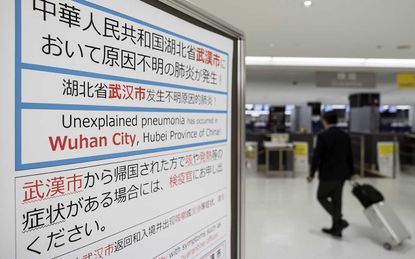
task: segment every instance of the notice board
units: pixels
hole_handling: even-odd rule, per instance
[[[0,90],[1,158],[0,186],[2,219],[1,224],[1,258],[235,258],[240,256],[241,217],[241,140],[243,68],[243,34],[197,9],[180,1],[96,0],[17,0],[1,2],[1,86]]]

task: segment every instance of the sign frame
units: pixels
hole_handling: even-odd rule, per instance
[[[229,136],[231,148],[231,248],[231,258],[244,258],[244,231],[245,177],[242,169],[244,164],[244,141],[245,143],[244,102],[245,98],[244,94],[245,76],[245,38],[244,33],[234,27],[197,7],[184,0],[139,0],[197,26],[228,38],[233,41],[232,75],[231,100],[231,130],[232,134]],[[21,52],[16,48],[16,42],[11,47],[11,40],[2,42],[2,46],[13,51],[14,55],[9,53],[5,56],[5,60],[12,60],[12,55],[15,62],[10,64],[5,68],[5,72],[15,69],[15,63],[21,60]],[[21,42],[21,36],[17,32],[21,25],[19,22],[12,26],[7,26],[4,31],[11,35],[13,29],[15,34],[14,41]],[[9,130],[13,127],[8,125],[4,133],[2,129],[1,139],[8,138],[14,135]],[[15,86],[21,83],[16,81],[21,79],[20,74],[8,77],[6,82],[13,81]],[[11,123],[15,129],[21,118],[17,115]],[[16,98],[1,107],[11,107],[11,103],[15,106],[18,102]],[[6,209],[11,207],[12,202],[16,203],[16,200],[2,203]],[[17,138],[12,138],[16,149],[17,149],[20,139],[18,135]],[[16,160],[15,154],[8,154],[1,158],[9,160],[12,156]],[[8,187],[3,190],[6,194],[11,191],[12,187]],[[5,219],[16,218],[11,212]],[[20,89],[12,93],[16,96],[20,96]],[[19,7],[13,4],[16,14]],[[17,240],[15,235],[12,241],[8,241],[11,243]],[[5,170],[10,170],[9,165],[4,167]],[[16,176],[13,181],[16,185]],[[6,143],[11,143],[8,139]],[[0,177],[1,181],[5,178]],[[13,111],[17,113],[17,109]],[[1,149],[2,152],[6,150]]]
[[[245,176],[243,168],[244,163],[245,141],[245,118],[244,114],[245,106],[245,80],[246,76],[245,71],[245,36],[243,32],[235,27],[185,0],[142,0],[142,1],[168,12],[201,27],[230,38],[234,41],[234,50],[232,72],[232,102],[231,107],[232,111],[231,122],[231,128],[232,136],[230,136],[231,144],[231,218],[231,258],[245,259],[245,237]]]

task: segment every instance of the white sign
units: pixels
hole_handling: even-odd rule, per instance
[[[377,151],[378,159],[379,173],[384,176],[393,177],[394,165],[395,149],[394,142],[377,142]]]
[[[17,0],[1,2],[2,23],[16,26],[2,26],[0,110],[1,138],[1,168],[0,185],[3,196],[0,206],[6,213],[1,222],[1,236],[2,258],[161,258],[230,258],[231,198],[230,132],[232,62],[233,41],[137,0],[112,1],[108,0]]]
[[[294,152],[294,168],[295,172],[300,173],[309,173],[309,169],[308,154],[308,142],[294,142],[295,149]]]

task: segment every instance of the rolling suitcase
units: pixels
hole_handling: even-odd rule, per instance
[[[365,207],[364,213],[376,232],[385,249],[391,250],[393,246],[401,245],[406,240],[411,238],[410,234],[399,218],[390,206],[384,202],[383,195],[373,187],[369,185],[362,185],[355,183],[353,186],[353,193]]]

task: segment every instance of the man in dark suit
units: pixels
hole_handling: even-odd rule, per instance
[[[342,237],[342,231],[349,225],[347,221],[342,218],[342,192],[345,181],[357,178],[354,176],[353,159],[351,145],[351,140],[349,135],[336,126],[337,122],[337,115],[334,111],[323,113],[322,120],[325,130],[317,136],[317,143],[314,152],[310,174],[307,178],[308,182],[312,182],[317,170],[319,171],[319,184],[317,196],[318,200],[326,211],[332,216],[332,228],[322,228],[323,232],[339,238]]]

